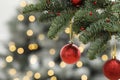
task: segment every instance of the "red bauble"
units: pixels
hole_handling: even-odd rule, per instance
[[[76,6],[80,6],[82,2],[82,0],[71,0],[71,3]]]
[[[89,14],[91,17],[93,15],[92,11],[90,11]]]
[[[103,70],[105,76],[111,80],[116,80],[120,79],[120,61],[115,59],[110,59],[112,60],[108,60],[104,65]]]
[[[76,63],[79,59],[81,54],[80,55],[80,51],[76,45],[72,44],[67,44],[61,49],[60,54],[60,56],[63,61],[68,64],[72,64]]]

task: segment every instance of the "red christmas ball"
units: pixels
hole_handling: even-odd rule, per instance
[[[103,70],[105,76],[111,80],[116,80],[120,79],[120,61],[115,59],[110,59],[112,60],[108,60],[104,65]]]
[[[71,3],[76,6],[79,6],[82,2],[82,0],[71,0]]]
[[[80,51],[76,45],[72,44],[67,44],[61,49],[60,54],[60,56],[63,61],[68,64],[72,64],[76,63],[79,59],[81,54],[80,55]]]

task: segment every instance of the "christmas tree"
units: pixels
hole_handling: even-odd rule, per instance
[[[50,23],[50,27],[48,33],[48,37],[52,39],[56,37],[60,31],[61,33],[65,28],[69,26],[70,24],[71,19],[73,19],[72,25],[73,29],[73,32],[78,35],[79,35],[79,39],[82,43],[86,44],[90,42],[90,46],[87,52],[87,56],[91,59],[95,59],[96,57],[97,56],[104,52],[108,47],[107,44],[113,34],[114,35],[118,37],[116,38],[119,38],[120,26],[120,1],[118,0],[113,0],[115,1],[109,0],[39,0],[39,2],[35,4],[31,4],[26,6],[23,10],[23,13],[37,13],[39,14],[38,19],[40,22],[44,22],[49,21]]]
[[[68,35],[65,35],[70,33],[70,29],[68,28],[66,28],[62,34],[58,37],[56,37],[52,40],[51,40],[47,37],[47,33],[51,24],[50,20],[52,20],[52,17],[48,22],[44,23],[37,22],[39,14],[37,13],[35,13],[21,14],[21,9],[22,8],[18,9],[17,16],[11,20],[9,24],[12,35],[11,40],[9,43],[8,47],[9,51],[7,52],[10,54],[3,55],[5,56],[1,55],[0,56],[2,60],[1,61],[2,66],[0,66],[1,71],[3,76],[1,78],[0,76],[0,80],[97,80],[104,80],[105,78],[103,77],[101,68],[103,64],[103,61],[106,61],[108,58],[109,57],[105,54],[101,55],[102,57],[100,58],[98,58],[92,61],[90,61],[86,58],[86,54],[87,50],[86,48],[82,54],[84,47],[89,48],[89,46],[87,46],[78,41],[78,36],[74,34],[75,38],[73,40],[76,45],[78,45],[81,52],[82,57],[80,58],[78,62],[73,65],[68,65],[61,60],[59,55],[60,51],[60,48],[67,43],[68,43],[69,39]],[[22,6],[26,7],[26,2],[22,2]],[[57,13],[57,16],[60,17],[61,13]],[[46,16],[42,16],[40,17],[44,17]],[[46,21],[45,17],[44,20]],[[38,3],[37,0],[36,3]],[[50,14],[53,15],[53,14],[54,13]],[[83,26],[82,29],[83,31]]]

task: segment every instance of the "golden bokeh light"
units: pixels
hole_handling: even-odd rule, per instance
[[[81,53],[84,51],[85,47],[84,43],[83,45],[82,43],[79,48],[79,49]]]
[[[27,5],[26,1],[22,1],[20,4],[21,7],[25,7]]]
[[[33,75],[33,72],[31,71],[27,71],[26,75],[30,77],[34,76]]]
[[[25,76],[24,75],[23,80],[30,80],[30,77],[29,76]]]
[[[55,55],[56,51],[55,49],[50,49],[49,52],[51,55]]]
[[[13,57],[11,56],[7,56],[6,58],[6,62],[10,63],[11,62],[13,61]]]
[[[13,76],[14,75],[16,74],[16,69],[12,68],[13,69],[9,69],[8,73]]]
[[[41,78],[41,74],[37,72],[37,73],[34,74],[34,78],[36,79],[40,79]]]
[[[107,61],[108,60],[108,56],[104,54],[104,56],[103,54],[101,58],[103,61]]]
[[[15,78],[12,80],[19,80],[19,78]]]
[[[9,49],[12,53],[13,52],[16,50],[16,46],[14,45],[9,45]]]
[[[55,62],[53,61],[51,61],[48,63],[49,67],[54,67],[55,66]]]
[[[70,28],[66,28],[65,31],[66,34],[69,34],[70,32]]]
[[[18,54],[23,54],[24,53],[24,49],[22,48],[18,48],[17,50]]]
[[[36,55],[32,55],[30,59],[30,63],[32,64],[36,64],[38,60],[38,57]]]
[[[80,68],[84,65],[83,64],[82,61],[78,61],[76,64],[77,67]]]
[[[27,35],[28,36],[32,36],[33,34],[33,32],[30,28],[29,31],[28,29],[26,33]]]
[[[38,44],[34,43],[30,43],[32,44],[28,44],[30,45],[28,46],[29,50],[37,50],[38,48]]]
[[[19,21],[23,21],[24,19],[24,15],[20,14],[19,14],[17,18]]]
[[[60,64],[61,69],[62,68],[65,68],[66,67],[66,63],[62,61]]]
[[[38,38],[40,39],[38,40],[44,40],[45,39],[45,35],[43,34],[39,34]]]
[[[57,80],[57,77],[56,76],[52,76],[50,80]]]
[[[81,78],[81,80],[88,80],[88,79],[87,75],[82,75]]]
[[[48,70],[48,76],[53,76],[54,75],[54,71],[52,70]]]
[[[30,17],[29,15],[29,20],[30,22],[34,22],[35,20],[35,16],[31,15]]]

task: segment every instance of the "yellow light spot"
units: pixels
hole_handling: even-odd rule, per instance
[[[11,56],[7,56],[6,58],[6,62],[10,63],[11,62],[13,61],[13,57]]]
[[[19,14],[17,18],[19,21],[23,21],[24,20],[24,16],[21,14]]]
[[[14,78],[14,80],[19,80],[19,78]]]
[[[63,60],[60,64],[61,69],[62,68],[65,68],[66,67],[66,63],[63,62]]]
[[[27,76],[32,77],[33,76],[33,72],[32,71],[28,71],[27,74]]]
[[[53,76],[54,75],[54,71],[52,70],[48,70],[48,74],[49,76]]]
[[[50,49],[49,52],[51,55],[55,55],[56,51],[55,49]]]
[[[57,77],[56,76],[52,76],[50,80],[57,80]]]
[[[16,46],[14,45],[10,45],[9,48],[10,51],[13,52],[16,50]]]
[[[31,79],[27,76],[25,76],[24,75],[23,80],[29,80]]]
[[[27,35],[28,36],[32,36],[33,35],[33,31],[29,29],[29,31],[28,29],[26,33]]]
[[[16,74],[16,69],[12,68],[13,69],[9,69],[8,73],[13,76],[14,75]]]
[[[22,1],[20,4],[21,7],[25,7],[27,5],[26,1]]]
[[[41,78],[41,74],[37,72],[37,73],[34,74],[34,78],[36,79],[40,79]]]
[[[31,15],[30,17],[29,15],[29,20],[30,22],[34,22],[35,20],[35,16]]]
[[[108,60],[108,56],[106,55],[102,55],[102,57],[101,57],[103,61],[107,61]]]
[[[24,53],[24,49],[22,48],[18,48],[17,50],[18,54],[23,54]]]
[[[39,38],[38,36],[39,40],[44,40],[45,38],[44,34],[39,34]]]
[[[83,65],[82,61],[78,61],[76,64],[77,67],[79,68],[83,66]]]
[[[79,48],[79,49],[81,53],[84,51],[85,47],[84,43],[83,45],[82,43]]]
[[[69,34],[70,32],[70,28],[66,28],[65,31],[66,34]]]
[[[38,48],[38,44],[34,44],[36,43],[32,44],[29,44],[28,48],[31,50],[37,50]]]
[[[81,80],[87,80],[88,79],[87,75],[82,75],[81,78]]]
[[[56,64],[52,61],[51,61],[48,63],[49,67],[54,67],[55,65]]]

